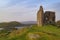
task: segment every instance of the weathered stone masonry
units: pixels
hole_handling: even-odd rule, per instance
[[[43,24],[43,15],[44,11],[43,13],[43,7],[41,5],[40,8],[37,14],[37,22],[38,26],[42,26]]]
[[[40,6],[40,8],[37,14],[37,25],[39,26],[43,26],[45,24],[54,24],[55,22],[55,12],[51,11],[46,11],[45,14],[42,6]]]

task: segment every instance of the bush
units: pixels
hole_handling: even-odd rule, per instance
[[[59,19],[56,23],[57,26],[60,27],[60,21]]]

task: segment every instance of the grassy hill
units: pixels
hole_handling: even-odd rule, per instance
[[[56,27],[57,26],[48,25],[46,26],[40,27],[34,26],[30,27],[26,27],[18,30],[15,30],[9,33],[10,32],[5,32],[0,34],[1,38],[0,36],[0,40],[60,40],[60,28]],[[2,36],[1,35],[1,34],[6,34]]]

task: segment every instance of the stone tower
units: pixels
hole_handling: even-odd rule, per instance
[[[37,14],[37,25],[39,26],[43,26],[43,20],[44,16],[43,7],[41,5],[40,8]]]

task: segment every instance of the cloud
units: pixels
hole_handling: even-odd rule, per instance
[[[0,7],[8,7],[13,6],[20,3],[20,4],[24,2],[25,1],[27,0],[0,0]]]
[[[0,22],[4,22],[4,21],[36,21],[36,14],[37,14],[37,12],[40,6],[42,4],[44,8],[44,10],[52,10],[52,11],[55,10],[55,8],[56,8],[56,10],[58,10],[59,8],[56,7],[56,6],[54,6],[54,5],[56,1],[54,2],[50,0],[50,1],[47,1],[47,0],[46,1],[45,0],[0,0],[0,3],[1,5],[0,5]],[[59,13],[57,14],[57,19],[60,19],[59,17]],[[56,4],[57,5],[58,2]],[[49,3],[47,4],[47,3]],[[53,4],[54,3],[54,4]],[[57,12],[57,11],[56,11]]]
[[[60,2],[54,2],[54,3],[46,6],[45,11],[47,10],[48,11],[55,11],[56,15],[56,21],[59,20],[60,20]]]
[[[57,17],[57,20],[60,20],[60,2],[56,3],[53,5],[54,10],[55,9]]]
[[[37,19],[35,19],[35,16],[36,16],[36,9],[37,9],[37,6],[32,8],[32,7],[27,7],[27,6],[31,6],[26,4],[27,1],[24,2],[22,2],[22,4],[19,3],[19,4],[16,5],[12,5],[13,6],[5,7],[5,8],[2,8],[0,9],[0,14],[1,16],[0,16],[0,22],[3,22],[3,21],[28,21],[28,20],[31,21],[32,20],[32,21]],[[22,5],[23,4],[23,5]]]
[[[6,3],[7,5],[9,1],[7,0],[0,0],[0,7],[2,7],[6,6]]]

